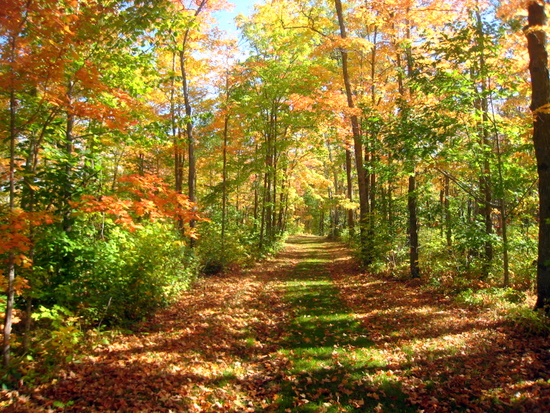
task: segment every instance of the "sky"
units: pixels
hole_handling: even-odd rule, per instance
[[[221,11],[214,14],[218,20],[219,24],[219,28],[235,35],[235,37],[238,33],[234,22],[234,18],[239,14],[250,15],[253,10],[253,5],[260,2],[260,0],[229,0],[229,2],[235,5],[231,11]]]

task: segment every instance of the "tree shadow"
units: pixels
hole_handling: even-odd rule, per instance
[[[522,412],[547,411],[550,404],[550,341],[548,337],[525,337],[515,331],[513,326],[495,313],[481,308],[467,308],[459,306],[449,298],[421,288],[417,285],[362,273],[352,266],[347,268],[333,267],[332,275],[346,303],[357,312],[365,329],[369,329],[376,347],[387,349],[388,362],[394,372],[400,376],[404,389],[409,394],[409,402],[426,412],[455,411]]]

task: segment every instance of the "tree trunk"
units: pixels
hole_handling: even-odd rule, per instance
[[[475,86],[477,97],[474,103],[475,108],[481,115],[481,120],[478,125],[480,137],[482,163],[479,181],[483,201],[480,212],[482,217],[485,228],[486,239],[484,243],[484,252],[482,268],[482,274],[484,278],[488,278],[493,259],[493,244],[491,240],[493,229],[491,214],[492,210],[492,197],[491,170],[489,156],[492,148],[487,127],[489,119],[489,108],[487,94],[487,89],[485,49],[485,36],[482,19],[479,10],[476,10],[476,40],[479,51],[479,67],[477,75],[481,78],[479,89]],[[472,81],[476,82],[476,73],[472,73]]]
[[[196,203],[196,195],[195,191],[196,185],[196,168],[195,145],[195,139],[193,133],[192,108],[190,99],[189,86],[187,76],[186,56],[188,45],[189,34],[191,29],[189,27],[184,34],[179,54],[180,60],[180,69],[182,77],[182,88],[184,100],[185,112],[186,132],[188,148],[188,197],[191,202]],[[193,17],[197,17],[205,6],[208,0],[203,0],[199,3]],[[196,225],[196,221],[192,218],[189,223],[192,230]],[[190,237],[190,246],[194,247],[194,238]]]
[[[64,147],[67,158],[67,163],[65,166],[65,181],[63,185],[62,214],[62,230],[67,233],[72,231],[72,219],[71,215],[72,211],[71,202],[73,195],[73,187],[71,178],[72,164],[72,156],[74,148],[74,139],[73,132],[75,120],[71,109],[72,103],[73,82],[69,80],[67,87],[67,96],[68,107],[66,114],[65,149]]]
[[[352,157],[350,149],[346,149],[346,175],[347,193],[347,197],[350,203],[353,202],[353,193],[352,170]],[[347,224],[350,238],[354,235],[355,230],[354,213],[353,209],[347,209]]]
[[[414,171],[409,177],[408,193],[407,200],[409,216],[409,224],[408,228],[409,242],[410,269],[411,277],[414,278],[420,278],[419,257],[419,245],[418,232],[417,209],[416,175]]]
[[[187,182],[188,186],[188,197],[191,202],[196,202],[195,190],[196,176],[195,140],[193,134],[192,108],[190,100],[189,90],[187,76],[186,64],[185,47],[180,52],[180,67],[182,78],[182,83],[184,100],[185,112],[186,133],[188,149],[188,178]],[[190,220],[190,227],[195,228],[195,220]],[[191,245],[193,245],[193,240],[191,237]]]
[[[409,219],[408,228],[409,254],[409,262],[411,277],[416,278],[420,277],[419,260],[419,228],[417,215],[416,166],[416,160],[412,159],[412,170],[409,175],[407,201]],[[406,98],[406,88],[402,71],[398,75],[398,87],[402,102],[399,108],[399,115],[404,121],[408,118]],[[412,75],[413,63],[413,58],[410,44],[405,48],[405,57],[406,59],[404,71],[409,78]],[[402,69],[403,65],[401,55],[398,50],[396,58],[398,68]],[[411,39],[410,27],[407,27],[406,34],[407,41]],[[407,14],[409,13],[409,9],[407,9]]]
[[[450,199],[450,179],[448,175],[444,175],[444,184],[443,197],[444,195],[443,204],[444,215],[445,227],[445,235],[447,248],[450,250],[452,247],[452,229],[451,222]]]
[[[3,341],[3,365],[7,368],[10,362],[11,349],[11,334],[13,319],[13,313],[15,297],[15,256],[13,251],[8,254],[8,277],[7,296],[4,322]],[[16,135],[16,104],[15,87],[13,84],[10,93],[10,150],[9,173],[9,212],[12,217],[15,210],[15,172],[16,168],[15,161]]]
[[[174,167],[175,189],[176,193],[183,193],[183,180],[184,172],[183,168],[184,160],[184,153],[181,138],[181,129],[178,125],[177,119],[179,114],[179,110],[176,110],[175,89],[175,80],[173,75],[171,80],[170,101],[170,111],[172,134],[174,153]],[[172,72],[175,73],[176,67],[176,54],[174,51],[172,58]]]
[[[229,116],[230,115],[226,114],[224,120],[223,137],[222,160],[222,202],[221,235],[222,256],[225,257],[225,237],[227,222],[227,204],[228,200],[227,181],[227,150],[228,136]]]
[[[528,50],[530,58],[529,68],[531,76],[532,90],[532,102],[530,107],[534,115],[534,125],[533,136],[539,179],[539,233],[537,279],[537,300],[535,308],[544,308],[549,313],[550,297],[550,114],[547,107],[550,103],[550,81],[548,67],[548,55],[546,47],[546,39],[545,28],[547,21],[544,3],[537,1],[530,1],[528,5],[528,25],[525,29],[528,45]]]
[[[350,117],[354,144],[355,161],[356,165],[358,183],[360,210],[359,224],[360,234],[361,258],[364,264],[370,264],[372,260],[372,251],[368,250],[367,230],[367,226],[369,218],[368,207],[368,199],[366,175],[363,162],[363,145],[357,116],[352,114]],[[353,110],[355,107],[348,68],[348,53],[343,47],[340,51],[342,60],[342,72],[347,100],[348,107]],[[335,4],[338,20],[341,38],[343,39],[347,38],[346,30],[343,15],[341,0],[335,0]]]

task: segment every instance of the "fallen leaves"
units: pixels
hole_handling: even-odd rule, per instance
[[[352,266],[332,265],[332,276],[340,291],[340,297],[358,314],[365,329],[369,331],[378,348],[383,349],[389,367],[409,397],[409,402],[423,412],[470,411],[546,411],[550,403],[550,354],[546,349],[550,348],[550,337],[535,337],[527,338],[518,333],[499,315],[484,309],[462,308],[449,299],[416,285],[387,278],[377,278]],[[522,384],[537,381],[536,393],[530,393],[530,389]]]
[[[298,292],[294,303],[283,298],[284,287],[296,265],[302,263],[304,249],[293,245],[277,258],[244,272],[200,280],[194,289],[183,294],[178,304],[142,324],[137,331],[98,345],[94,350],[58,372],[56,377],[35,385],[1,393],[0,406],[5,412],[254,412],[295,411],[315,406],[316,411],[397,411],[397,397],[393,390],[405,391],[410,410],[423,412],[490,411],[545,412],[550,404],[550,339],[543,337],[523,337],[497,315],[484,310],[460,307],[448,299],[415,285],[365,274],[355,267],[346,249],[335,244],[324,245],[313,254],[331,259],[320,265],[329,270],[333,283],[301,279],[292,285]],[[337,306],[325,296],[334,297],[346,311],[310,311]],[[309,294],[310,308],[301,294]]]
[[[187,412],[254,411],[270,405],[279,389],[275,384],[284,360],[273,360],[271,354],[276,351],[286,316],[285,303],[281,299],[277,274],[283,273],[289,265],[275,260],[256,267],[253,271],[199,280],[194,290],[183,294],[178,304],[141,325],[135,333],[120,336],[111,343],[98,345],[95,350],[60,372],[55,380],[12,393],[4,392],[2,404],[6,411],[29,412],[52,411],[79,412],[108,411],[143,412]]]

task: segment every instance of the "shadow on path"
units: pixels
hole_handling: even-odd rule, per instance
[[[405,405],[399,383],[391,377],[382,354],[373,345],[373,341],[369,339],[368,333],[341,300],[329,277],[328,266],[336,260],[342,245],[315,237],[296,237],[287,241],[298,262],[285,283],[286,297],[292,308],[293,316],[281,353],[289,359],[290,366],[283,384],[279,406],[279,411],[313,412],[370,411],[381,410],[389,412],[405,412],[414,410]]]

